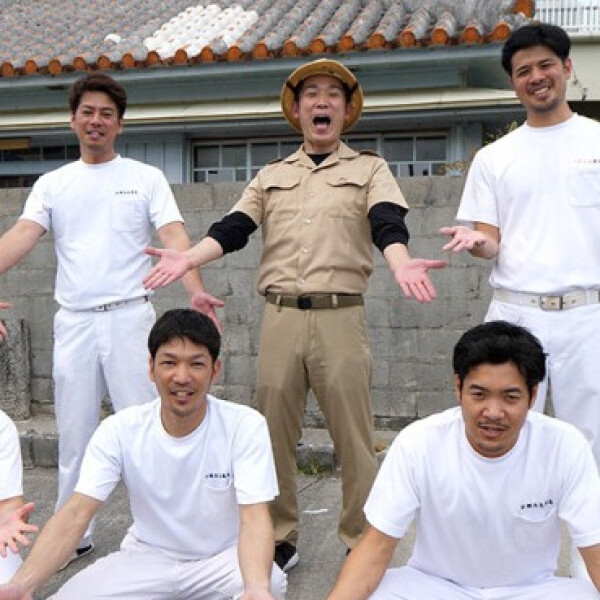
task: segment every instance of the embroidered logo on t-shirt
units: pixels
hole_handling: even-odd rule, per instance
[[[228,479],[232,477],[232,474],[228,472],[226,473],[220,472],[222,473],[216,472],[211,472],[206,474],[205,475],[205,479]]]
[[[138,190],[132,189],[134,190],[130,190],[124,189],[126,190],[116,190],[115,193],[117,195],[136,195],[139,193]]]
[[[544,501],[525,503],[521,504],[521,510],[534,509],[544,508],[555,505],[552,499],[548,499]]]

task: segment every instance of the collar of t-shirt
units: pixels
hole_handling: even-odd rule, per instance
[[[314,162],[316,166],[320,165],[323,161],[327,159],[332,153],[330,152],[331,153],[312,154],[308,154],[309,158]]]

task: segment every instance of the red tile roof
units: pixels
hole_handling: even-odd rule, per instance
[[[445,45],[482,44],[505,39],[513,29],[533,15],[535,0],[207,0],[190,5],[190,0],[127,0],[96,2],[85,0],[17,0],[0,3],[0,76],[7,77],[49,74],[96,69],[114,70],[135,68],[142,69],[218,61],[236,61],[355,51],[362,52]]]

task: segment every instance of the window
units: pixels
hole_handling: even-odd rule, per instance
[[[299,138],[281,141],[277,140],[245,141],[221,143],[199,143],[194,145],[192,154],[193,158],[192,172],[194,182],[237,181],[246,182],[253,178],[264,165],[275,159],[287,156],[296,150],[300,142]]]
[[[28,187],[32,186],[40,175],[63,164],[79,158],[79,146],[74,144],[69,146],[34,146],[26,148],[12,148],[0,150],[0,188]]]
[[[274,159],[286,157],[296,151],[301,141],[298,137],[285,139],[270,139],[221,143],[217,141],[211,142],[198,142],[194,144],[192,154],[193,159],[192,170],[194,182],[236,181],[250,181],[261,168]],[[443,174],[443,166],[447,161],[447,138],[446,134],[394,135],[356,135],[345,137],[344,141],[356,151],[373,150],[386,159],[395,176],[439,175]]]

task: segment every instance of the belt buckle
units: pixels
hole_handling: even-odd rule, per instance
[[[310,297],[300,296],[297,299],[297,308],[301,310],[307,310],[312,309],[312,300]]]
[[[553,311],[554,310],[562,310],[564,307],[564,300],[563,296],[557,295],[553,296],[540,296],[540,308],[543,310]]]

